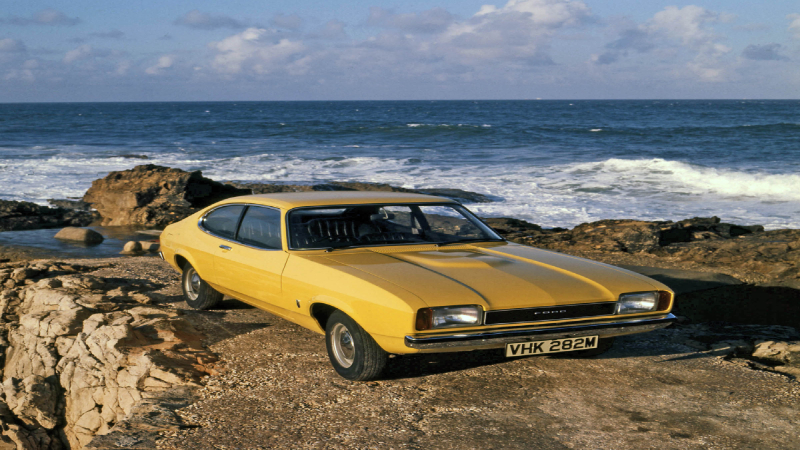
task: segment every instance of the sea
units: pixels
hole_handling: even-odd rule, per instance
[[[310,184],[337,180],[383,183],[410,188],[457,188],[489,195],[493,202],[466,205],[485,217],[510,216],[548,227],[568,227],[602,219],[676,220],[716,215],[726,222],[764,225],[767,229],[800,228],[800,101],[746,100],[709,101],[701,100],[573,101],[522,100],[518,101],[413,101],[211,102],[0,104],[0,198],[47,204],[47,199],[80,198],[95,179],[145,163],[201,171],[205,176],[221,181]]]

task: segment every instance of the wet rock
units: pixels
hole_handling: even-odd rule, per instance
[[[136,241],[129,241],[124,245],[123,250],[119,253],[129,255],[138,254],[142,252],[142,246],[140,242]]]
[[[81,200],[63,199],[48,199],[47,202],[55,207],[72,210],[85,211],[91,211],[91,204],[88,203]]]
[[[199,209],[229,197],[250,194],[248,190],[241,189],[205,178],[200,171],[188,172],[178,169],[154,165],[141,165],[126,171],[112,172],[103,179],[95,180],[82,199],[91,204],[102,217],[102,225],[128,225],[135,224],[153,226],[164,226],[187,217]]]
[[[102,243],[104,239],[101,234],[93,230],[85,228],[67,227],[58,232],[54,237],[58,239],[81,242],[88,244],[97,244]]]
[[[0,231],[27,230],[68,226],[87,226],[95,220],[90,212],[48,207],[27,202],[0,200]]]
[[[153,253],[158,252],[160,247],[159,243],[158,242],[148,241],[139,241],[140,246],[141,244],[142,251]]]

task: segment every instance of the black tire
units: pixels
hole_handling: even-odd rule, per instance
[[[214,289],[203,280],[199,276],[198,272],[188,263],[183,267],[182,281],[181,285],[186,303],[192,308],[198,310],[203,310],[210,309],[221,301],[224,295]]]
[[[330,361],[337,373],[347,379],[355,381],[367,381],[377,378],[386,366],[388,359],[388,353],[381,348],[370,335],[351,318],[340,311],[335,311],[329,318],[326,324],[326,346]]]

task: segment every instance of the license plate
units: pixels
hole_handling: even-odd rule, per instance
[[[568,338],[549,340],[515,343],[510,343],[506,345],[506,357],[515,357],[540,354],[554,353],[598,348],[598,336],[585,336],[587,337]]]

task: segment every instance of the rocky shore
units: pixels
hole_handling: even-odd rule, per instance
[[[614,264],[644,273],[664,282],[678,292],[675,310],[682,322],[658,333],[620,338],[609,355],[583,361],[564,356],[508,360],[494,352],[395,358],[385,380],[368,384],[342,381],[329,369],[322,338],[274,316],[229,299],[216,311],[191,312],[181,300],[177,274],[158,258],[131,257],[96,260],[32,259],[41,255],[0,253],[0,295],[0,427],[3,431],[0,449],[123,448],[276,448],[291,442],[293,447],[500,448],[638,448],[657,441],[665,448],[794,448],[800,446],[796,432],[800,413],[800,230],[766,230],[757,225],[724,223],[713,217],[667,222],[604,220],[566,229],[548,229],[514,218],[486,218],[486,222],[509,240]],[[165,226],[225,197],[252,193],[345,190],[411,191],[446,196],[467,203],[494,201],[493,197],[456,189],[412,190],[379,184],[334,182],[314,185],[220,183],[193,172],[145,164],[95,181],[80,203],[54,202],[55,209],[22,202],[0,202],[0,231],[87,225],[91,224]],[[748,431],[754,422],[773,431],[767,434]],[[608,391],[609,382],[629,388]]]

